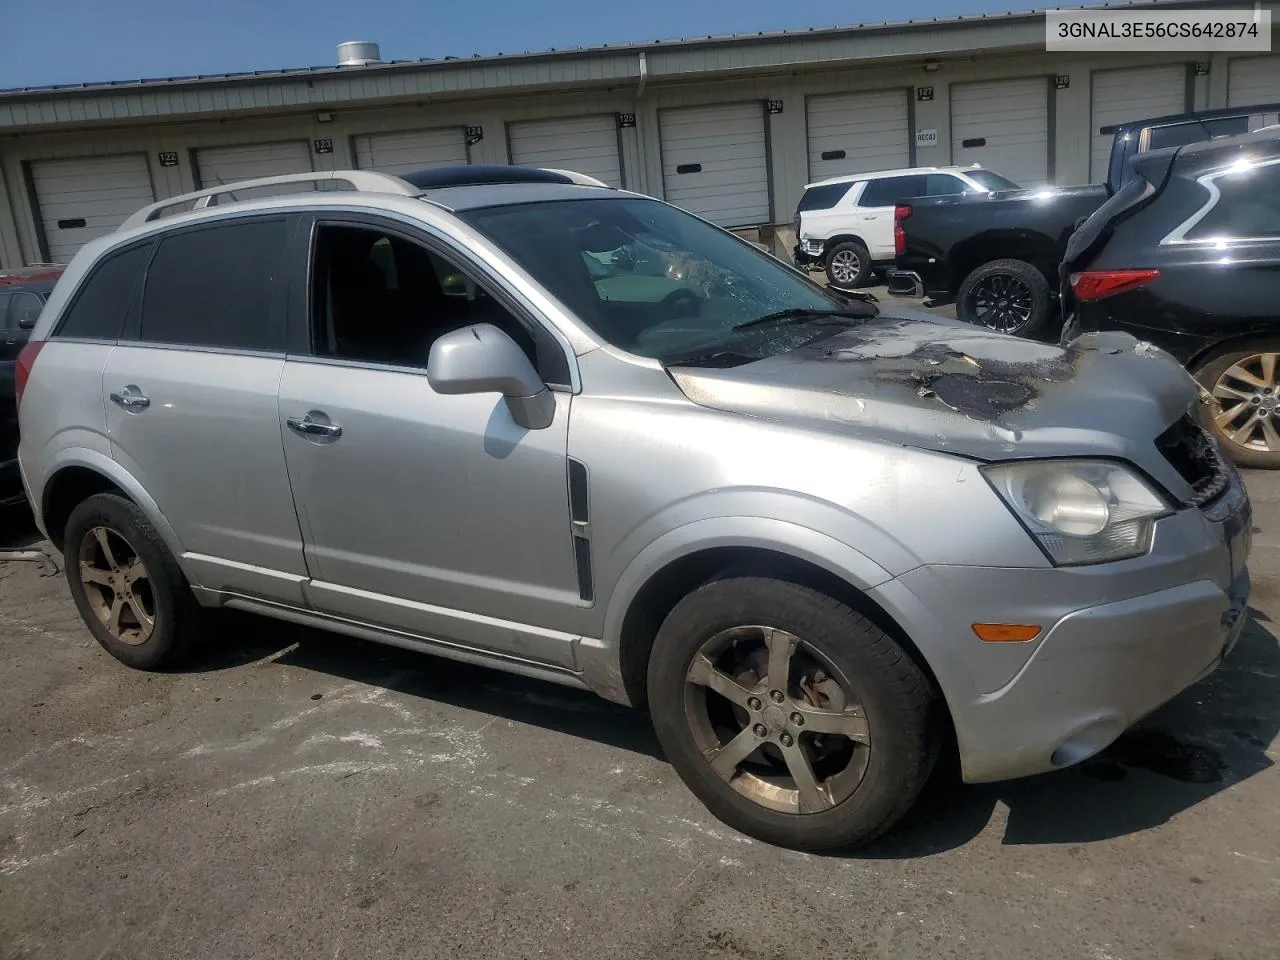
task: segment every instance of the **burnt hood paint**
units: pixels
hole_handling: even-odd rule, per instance
[[[1065,349],[1000,334],[965,324],[905,311],[898,316],[873,319],[838,334],[773,357],[727,369],[671,367],[669,373],[690,401],[714,409],[986,460],[1063,455],[1119,457],[1134,461],[1173,490],[1183,483],[1154,448],[1153,440],[1188,409],[1199,393],[1190,375],[1174,359],[1125,333],[1087,334]]]

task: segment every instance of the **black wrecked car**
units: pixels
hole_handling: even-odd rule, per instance
[[[1185,364],[1208,393],[1199,411],[1204,424],[1238,463],[1252,467],[1280,468],[1280,227],[1280,125],[1250,134],[1150,152],[1134,160],[1132,180],[1088,219],[1070,239],[1060,273],[1062,302],[1068,318],[1061,335],[1064,343],[1088,332],[1122,330],[1163,349]]]

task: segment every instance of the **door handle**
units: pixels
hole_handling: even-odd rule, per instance
[[[110,394],[110,399],[119,406],[128,411],[140,411],[148,408],[151,402],[149,398],[139,392],[135,386],[128,386],[121,392],[114,392]]]
[[[342,435],[342,428],[339,424],[321,422],[312,419],[310,414],[303,417],[291,417],[287,419],[287,425],[296,432],[304,436],[321,438],[336,439]]]

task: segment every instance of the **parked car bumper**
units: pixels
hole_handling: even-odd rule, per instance
[[[894,296],[922,297],[924,292],[923,281],[919,274],[913,271],[889,270],[886,275],[887,291]]]
[[[16,505],[26,502],[27,496],[22,480],[17,458],[0,461],[0,507],[4,507]]]
[[[1071,765],[1097,754],[1129,727],[1212,671],[1230,651],[1246,624],[1249,577],[1245,564],[1251,540],[1251,509],[1238,477],[1212,509],[1183,511],[1158,523],[1155,543],[1148,557],[1088,567],[1031,570],[924,566],[872,591],[920,646],[935,673],[953,718],[965,781],[982,782],[1021,777]],[[984,643],[972,632],[974,623],[1040,624],[1041,635],[1027,643]]]
[[[799,240],[793,247],[792,254],[795,264],[800,267],[808,269],[823,266],[823,255],[822,244],[819,242]]]

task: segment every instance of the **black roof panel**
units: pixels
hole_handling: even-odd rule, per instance
[[[398,175],[417,188],[427,190],[458,186],[516,183],[543,183],[572,184],[573,180],[562,174],[542,169],[508,165],[491,165],[458,166],[430,169]]]

